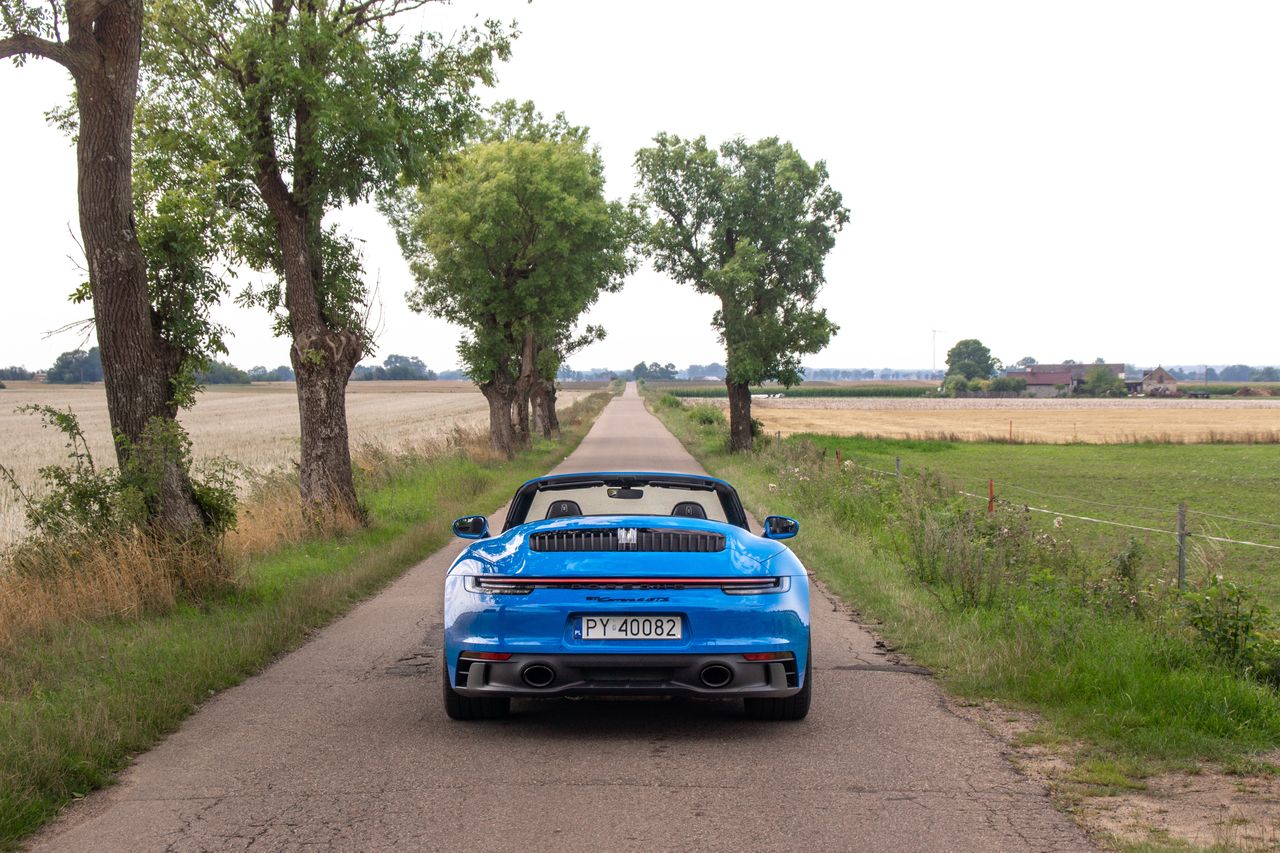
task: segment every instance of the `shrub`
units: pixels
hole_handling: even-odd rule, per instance
[[[1215,660],[1242,674],[1273,684],[1280,682],[1280,644],[1272,634],[1275,624],[1268,609],[1254,601],[1249,591],[1217,575],[1205,589],[1185,594],[1184,603],[1187,624],[1194,630],[1197,641]]]
[[[721,426],[727,423],[724,412],[718,407],[710,404],[699,404],[689,409],[689,417],[694,423],[705,426]]]
[[[671,409],[683,409],[683,402],[677,397],[671,394],[664,394],[658,399],[657,404],[661,407]]]

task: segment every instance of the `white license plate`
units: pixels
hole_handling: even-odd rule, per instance
[[[581,638],[585,640],[638,639],[678,640],[682,638],[682,619],[676,616],[586,615],[581,618]]]

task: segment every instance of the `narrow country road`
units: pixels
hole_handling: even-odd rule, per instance
[[[1016,773],[994,738],[948,711],[941,692],[930,678],[884,666],[871,637],[818,591],[813,602],[816,674],[813,712],[801,723],[753,722],[732,704],[605,700],[517,703],[511,719],[463,724],[446,719],[439,698],[442,577],[462,542],[444,548],[264,672],[215,697],[158,747],[137,759],[118,784],[78,803],[32,843],[40,850],[290,850],[303,848],[497,850],[663,849],[1076,850],[1091,847],[1079,830],[1051,806],[1046,790]],[[558,470],[702,470],[630,388],[607,408],[588,437]],[[810,526],[801,535],[822,535]]]

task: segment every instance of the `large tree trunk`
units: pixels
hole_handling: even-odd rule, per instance
[[[323,527],[346,518],[363,519],[354,485],[345,402],[345,395],[349,377],[362,352],[359,337],[350,331],[332,331],[319,337],[303,338],[296,336],[290,352],[295,373],[301,431],[300,490],[305,510],[314,526]]]
[[[166,441],[150,447],[144,433],[153,418],[174,422],[177,414],[171,383],[181,366],[182,354],[162,338],[149,293],[146,265],[133,220],[132,134],[140,58],[143,10],[141,0],[120,0],[104,5],[91,22],[81,19],[68,43],[75,80],[79,124],[77,148],[79,219],[87,263],[110,422],[115,435],[118,461],[122,468],[135,453],[161,453],[158,495],[150,508],[154,524],[170,533],[202,529],[204,520],[195,500],[187,472]]]
[[[727,379],[726,383],[728,391],[730,419],[730,449],[735,452],[751,450],[753,445],[751,422],[751,401],[750,388],[747,383],[734,382]]]
[[[555,383],[543,380],[535,388],[531,397],[533,424],[534,432],[546,438],[551,438],[559,433],[559,424],[555,412]]]
[[[515,408],[513,413],[516,436],[519,446],[529,446],[531,439],[530,407],[536,387],[540,380],[536,373],[538,348],[532,331],[526,331],[522,347],[520,368],[520,372],[516,381]]]
[[[512,418],[512,407],[515,395],[514,385],[496,380],[482,384],[480,388],[489,405],[490,419],[490,442],[493,449],[509,459],[514,457],[517,441]]]
[[[561,429],[557,411],[557,390],[555,381],[547,381],[543,396],[548,426],[552,437],[559,437]]]

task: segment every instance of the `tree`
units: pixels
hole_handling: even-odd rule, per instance
[[[1017,366],[1028,367],[1038,364],[1037,360],[1032,357],[1028,356],[1021,359],[1016,362]]]
[[[36,6],[20,0],[0,0],[0,58],[13,57],[19,65],[31,56],[53,60],[68,70],[75,84],[75,113],[61,116],[76,127],[78,211],[89,280],[78,293],[78,301],[91,300],[103,365],[108,411],[119,465],[123,469],[135,453],[157,462],[143,467],[158,472],[148,503],[149,518],[161,529],[185,532],[205,525],[184,464],[169,449],[173,443],[157,438],[180,430],[175,417],[183,397],[180,378],[194,367],[190,352],[169,333],[186,322],[172,313],[179,305],[156,301],[135,214],[133,182],[133,125],[138,86],[143,25],[143,0],[56,0]]]
[[[1266,366],[1252,373],[1249,381],[1270,382],[1280,382],[1280,369],[1273,366]]]
[[[62,384],[80,384],[86,382],[97,382],[103,380],[103,368],[99,347],[93,347],[87,352],[80,349],[61,353],[46,375],[46,382]]]
[[[1124,396],[1126,392],[1125,380],[1115,375],[1102,361],[1091,366],[1086,373],[1080,389],[1080,393],[1087,396],[1100,397],[1111,397]]]
[[[207,365],[196,373],[196,380],[201,384],[250,384],[252,380],[251,375],[229,363],[215,360],[211,360]]]
[[[1249,381],[1253,373],[1253,367],[1243,364],[1237,364],[1224,367],[1219,373],[1220,380],[1230,382],[1238,382]]]
[[[967,379],[984,379],[990,377],[996,372],[998,363],[991,355],[990,350],[977,339],[965,339],[958,342],[948,351],[946,359],[947,375],[958,374]]]
[[[636,227],[634,215],[622,204],[605,200],[602,161],[597,151],[586,147],[585,131],[570,126],[560,116],[552,125],[543,122],[531,108],[503,104],[480,141],[463,152],[433,184],[401,198],[393,215],[402,246],[417,280],[409,305],[459,324],[467,331],[458,351],[466,372],[479,386],[489,404],[491,443],[508,458],[530,436],[529,401],[537,388],[554,379],[577,319],[605,290],[616,290],[633,265],[629,250]],[[503,116],[517,116],[508,125]]]
[[[323,221],[332,209],[392,190],[400,178],[424,179],[463,137],[475,118],[474,85],[491,82],[494,59],[508,56],[510,33],[493,21],[446,38],[433,32],[404,38],[387,27],[388,19],[425,5],[430,0],[366,0],[354,3],[275,0],[268,6],[224,0],[166,0],[155,7],[147,58],[153,69],[143,100],[143,113],[156,118],[147,126],[166,127],[165,144],[173,160],[189,169],[219,167],[219,196],[233,217],[226,252],[234,261],[276,276],[262,291],[246,291],[241,300],[273,311],[277,333],[292,337],[290,357],[296,376],[301,428],[300,491],[313,524],[338,515],[361,515],[353,483],[344,393],[351,373],[372,342],[363,309],[367,294],[354,241]]]
[[[712,322],[727,350],[726,384],[729,392],[731,449],[748,450],[753,445],[750,386],[774,379],[788,386],[801,382],[800,356],[824,348],[838,328],[814,302],[825,281],[823,264],[849,214],[839,194],[829,184],[825,162],[807,163],[790,144],[771,137],[751,143],[737,137],[712,150],[703,136],[689,141],[664,133],[654,137],[655,146],[638,150],[635,163],[644,202],[656,216],[646,238],[657,269],[720,301]]]
[[[32,379],[34,374],[23,367],[17,366],[11,366],[7,368],[0,368],[0,379],[7,380],[28,380]]]

